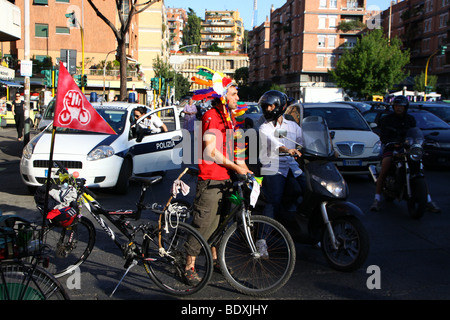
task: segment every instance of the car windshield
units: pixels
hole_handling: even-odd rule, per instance
[[[247,111],[244,113],[249,114],[255,114],[262,113],[262,112],[260,108],[257,104],[249,104],[247,107]]]
[[[411,113],[414,117],[416,120],[416,125],[421,129],[435,130],[442,129],[450,129],[450,125],[438,117],[433,114],[429,112],[411,112]]]
[[[447,122],[450,122],[450,106],[446,107],[430,107],[426,109],[426,110],[431,112],[436,115],[442,119]]]
[[[304,108],[304,117],[313,116],[319,116],[325,119],[330,130],[348,130],[367,131],[371,131],[370,127],[369,127],[364,119],[356,109],[352,108],[331,108],[322,107],[318,108]]]
[[[95,106],[96,111],[102,116],[104,120],[108,122],[108,123],[113,129],[117,134],[121,134],[123,131],[125,126],[127,115],[127,110],[122,108],[118,108],[113,106]],[[72,133],[89,134],[99,134],[98,132],[94,132],[62,127],[57,127],[57,133],[67,133],[74,134]],[[47,132],[51,132],[52,126],[47,127]]]

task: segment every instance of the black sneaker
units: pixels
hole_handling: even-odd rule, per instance
[[[194,286],[200,283],[201,279],[198,274],[195,270],[196,269],[192,268],[188,270],[185,270],[185,272],[183,276],[184,280],[187,285]]]

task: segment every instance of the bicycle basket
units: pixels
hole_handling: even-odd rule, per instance
[[[9,215],[3,216],[0,216],[0,260],[26,257],[35,255],[41,252],[42,246],[39,235],[39,230],[27,220],[15,215]]]

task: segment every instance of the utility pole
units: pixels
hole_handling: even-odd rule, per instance
[[[30,140],[30,76],[26,75],[24,77],[24,117],[25,121],[24,128],[24,137],[23,141],[25,146]],[[28,62],[30,59],[30,0],[24,0],[24,25],[25,29],[24,42],[24,60]]]

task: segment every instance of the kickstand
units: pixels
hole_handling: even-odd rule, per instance
[[[133,260],[126,270],[124,274],[116,286],[113,291],[110,295],[110,299],[111,298],[123,280],[127,274],[131,269],[132,267],[136,266],[138,262],[136,261],[138,260]]]

